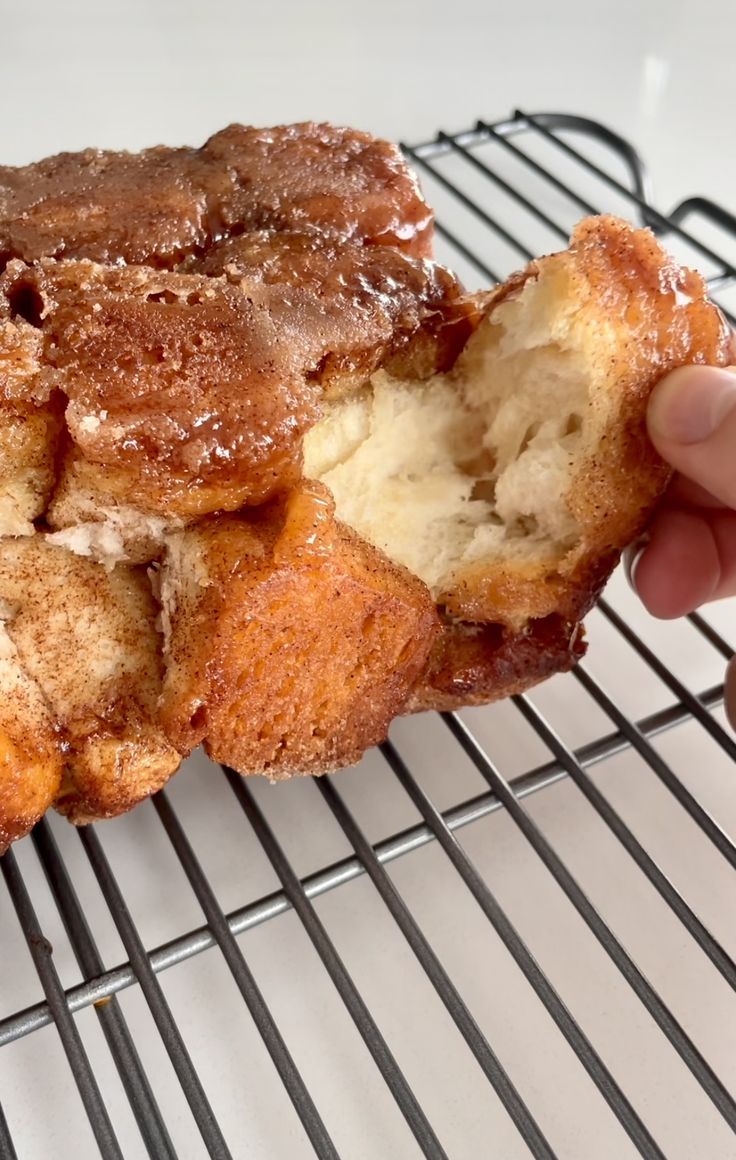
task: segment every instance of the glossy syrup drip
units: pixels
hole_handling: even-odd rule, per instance
[[[293,563],[295,557],[305,562],[322,562],[335,553],[336,531],[334,516],[335,505],[329,490],[317,481],[306,480],[290,494],[286,503],[284,524],[274,549],[274,561],[276,565]]]

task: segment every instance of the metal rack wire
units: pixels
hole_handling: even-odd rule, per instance
[[[342,1156],[322,1110],[249,961],[247,933],[290,912],[296,916],[413,1137],[418,1154],[434,1158],[472,1154],[448,1148],[411,1082],[318,911],[318,898],[366,876],[527,1148],[534,1158],[562,1156],[480,1021],[389,872],[388,865],[435,844],[468,891],[640,1156],[668,1156],[638,1099],[633,1098],[564,998],[458,837],[460,831],[494,815],[506,814],[732,1132],[736,1157],[736,1096],[698,1045],[698,1036],[671,1009],[536,819],[527,799],[566,779],[588,804],[731,990],[736,990],[735,958],[597,783],[592,770],[627,751],[635,753],[732,871],[736,866],[736,845],[719,818],[698,797],[657,746],[659,736],[692,723],[734,762],[736,741],[718,716],[723,687],[691,688],[609,601],[601,603],[601,622],[667,691],[666,703],[634,721],[585,663],[567,680],[584,693],[608,725],[580,745],[569,743],[531,696],[515,698],[515,730],[531,732],[547,756],[532,768],[506,777],[491,747],[480,739],[476,715],[443,714],[458,760],[468,760],[484,785],[483,791],[440,810],[394,739],[382,747],[382,761],[419,815],[414,823],[371,842],[336,777],[313,783],[352,852],[301,877],[250,785],[225,769],[233,800],[249,824],[243,839],[258,842],[279,888],[225,911],[169,790],[153,799],[154,812],[203,915],[204,922],[155,947],[146,946],[106,851],[104,829],[89,827],[68,839],[79,843],[125,951],[126,962],[107,967],[53,822],[41,821],[32,836],[0,861],[19,929],[2,932],[3,948],[22,930],[41,987],[37,1001],[0,1019],[0,1045],[10,1045],[54,1025],[100,1154],[106,1159],[127,1156],[77,1020],[92,1005],[146,1151],[155,1159],[180,1156],[135,1033],[118,997],[129,988],[140,988],[200,1136],[185,1155],[286,1155],[247,1149],[247,1125],[239,1139],[227,1139],[159,977],[213,947],[218,948],[303,1128],[303,1155]],[[688,199],[667,216],[653,206],[649,177],[634,148],[605,127],[577,116],[516,113],[510,118],[404,149],[431,187],[447,257],[470,277],[496,281],[512,267],[566,237],[574,217],[613,208],[644,221],[703,268],[728,314],[728,293],[736,284],[736,266],[718,251],[736,238],[736,219],[705,199]],[[78,964],[81,981],[65,986],[38,914],[39,886],[29,886],[21,866],[31,848],[43,872],[59,920]],[[708,619],[694,614],[688,629],[723,662],[732,655],[732,646]],[[11,1130],[13,1107],[0,1114],[0,1157],[16,1157]],[[368,1142],[360,1155],[387,1156]]]

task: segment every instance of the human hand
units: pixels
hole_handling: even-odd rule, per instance
[[[736,366],[726,370],[693,366],[677,369],[659,383],[652,394],[647,415],[650,438],[664,459],[671,464],[677,473],[650,528],[646,543],[636,550],[629,564],[631,580],[646,607],[657,617],[668,618],[680,617],[709,601],[736,595]],[[726,708],[732,725],[736,729],[736,658],[730,663],[726,680]]]

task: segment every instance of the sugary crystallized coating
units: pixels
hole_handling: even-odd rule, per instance
[[[651,234],[604,217],[579,226],[568,252],[538,261],[494,292],[467,296],[451,274],[431,261],[432,215],[397,148],[350,130],[307,124],[263,130],[231,125],[198,149],[148,149],[137,155],[87,150],[0,173],[0,849],[25,833],[52,802],[76,823],[120,813],[159,788],[196,744],[240,772],[280,777],[323,772],[359,759],[399,713],[488,702],[570,667],[584,649],[579,625],[626,543],[641,529],[668,476],[645,437],[647,395],[660,375],[684,362],[727,362],[727,330],[698,276],[675,266]]]

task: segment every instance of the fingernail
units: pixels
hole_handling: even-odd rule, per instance
[[[636,572],[642,557],[650,541],[649,535],[643,535],[625,550],[623,558],[624,571],[628,582],[631,588],[636,592]]]
[[[704,441],[713,434],[736,405],[736,368],[685,367],[671,373],[655,388],[649,405],[648,420],[650,430],[661,439],[679,444],[691,444]]]

